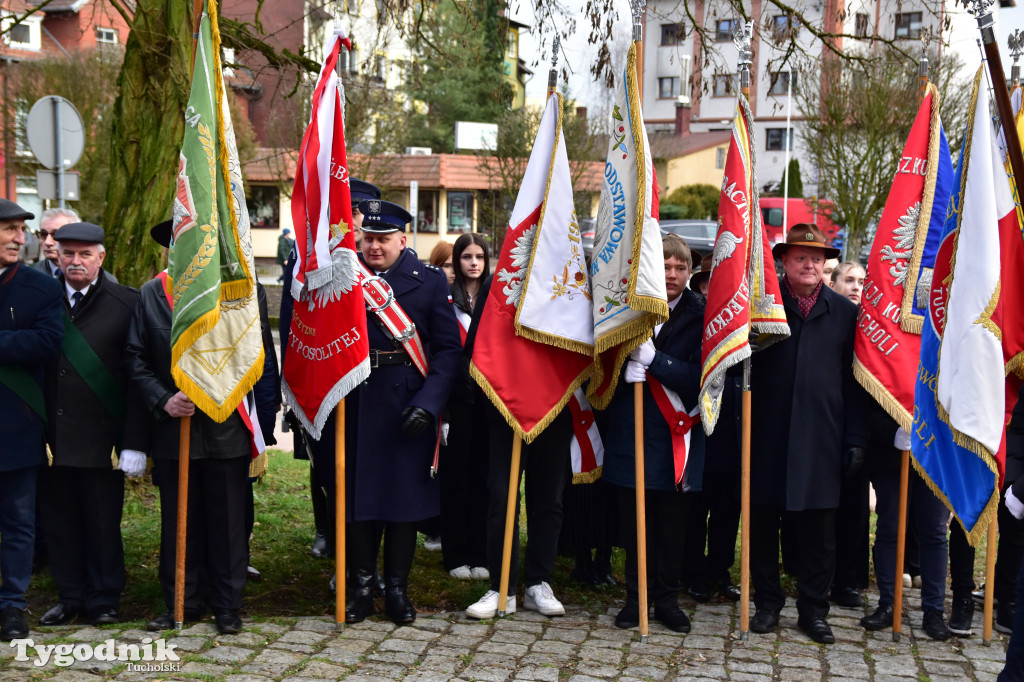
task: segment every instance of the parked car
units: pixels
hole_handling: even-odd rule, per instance
[[[589,264],[594,246],[596,219],[594,218],[586,217],[579,219],[579,226],[581,233],[581,240],[586,260]]]
[[[699,263],[701,258],[713,251],[718,228],[717,222],[712,220],[667,220],[659,221],[662,235],[675,234],[683,238],[693,253],[693,260],[695,264]]]

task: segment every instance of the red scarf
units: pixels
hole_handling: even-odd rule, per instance
[[[783,280],[788,291],[797,302],[802,317],[806,318],[813,307],[823,287],[823,280],[819,282],[813,291],[806,297],[801,297],[796,294],[786,276]]]

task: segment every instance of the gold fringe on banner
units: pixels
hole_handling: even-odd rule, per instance
[[[854,376],[861,385],[906,432],[911,432],[913,423],[913,415],[907,411],[882,382],[875,377],[865,365],[855,355],[853,367]]]
[[[603,472],[603,466],[599,466],[592,470],[587,472],[572,473],[572,484],[588,484],[593,483],[600,479]]]

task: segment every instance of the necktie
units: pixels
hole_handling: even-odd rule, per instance
[[[79,291],[75,291],[72,295],[71,311],[72,315],[75,313],[78,306],[84,295]]]

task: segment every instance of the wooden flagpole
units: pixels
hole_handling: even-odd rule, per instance
[[[502,617],[506,615],[510,565],[511,561],[516,503],[520,472],[522,438],[519,433],[514,433],[509,480],[501,571],[499,588],[498,611],[498,616]]]
[[[634,426],[635,500],[638,606],[641,643],[646,643],[649,635],[647,574],[645,478],[644,408],[643,382],[634,384]],[[633,23],[632,37],[635,48],[635,73],[639,101],[643,102],[643,20],[647,0],[631,0]],[[638,201],[644,201],[644,197],[638,197]]]
[[[743,381],[741,405],[742,412],[741,443],[741,537],[740,606],[739,636],[741,640],[747,640],[749,636],[750,555],[750,460],[751,438],[751,360],[749,355],[743,362]],[[739,49],[738,69],[742,96],[749,99],[750,85],[750,67],[752,56],[749,33],[750,27],[741,26],[739,36],[734,41]],[[791,133],[787,128],[787,139]]]
[[[346,494],[345,397],[338,402],[335,419],[335,557],[336,631],[343,631],[345,623],[346,597],[347,582],[346,577]]]
[[[182,630],[184,623],[184,602],[187,526],[190,453],[190,435],[191,417],[187,416],[180,419],[179,444],[178,493],[176,536],[174,603],[174,617],[176,630]],[[194,0],[193,9],[194,25],[192,55],[192,67],[193,73],[201,23],[204,0]]]
[[[994,594],[994,580],[996,557],[997,533],[997,514],[993,514],[988,528],[986,550],[986,577],[984,601],[983,642],[984,646],[990,646],[992,641]]]

